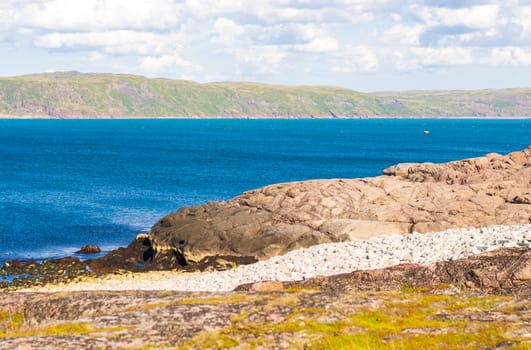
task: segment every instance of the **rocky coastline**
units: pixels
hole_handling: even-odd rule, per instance
[[[484,228],[454,229],[438,232],[403,235],[394,234],[373,237],[369,239],[352,242],[327,243],[291,251],[286,254],[255,263],[207,273],[193,273],[177,272],[153,274],[148,278],[143,278],[137,274],[126,275],[122,278],[98,279],[87,281],[79,281],[65,285],[39,287],[33,290],[50,292],[100,290],[164,290],[198,292],[230,292],[245,284],[260,283],[266,281],[289,282],[307,280],[316,277],[331,276],[359,271],[368,271],[389,268],[393,266],[410,264],[429,269],[434,269],[437,263],[450,263],[485,253],[499,254],[503,255],[512,250],[529,256],[526,260],[515,264],[500,285],[523,286],[530,287],[531,275],[531,224],[514,226],[493,226]]]
[[[83,261],[73,258],[41,262],[13,261],[0,268],[0,276],[17,276],[4,283],[0,311],[0,349],[108,347],[115,348],[246,348],[417,348],[525,349],[531,347],[531,147],[508,155],[490,154],[482,157],[440,164],[401,164],[385,169],[379,178],[320,180],[273,185],[250,191],[228,201],[183,208],[159,220],[148,233],[140,235],[129,244],[100,258]]]
[[[527,224],[531,222],[531,147],[505,155],[491,154],[481,157],[440,164],[426,163],[399,164],[384,170],[382,176],[359,179],[316,180],[272,185],[247,192],[226,202],[212,202],[202,205],[182,208],[158,221],[147,235],[140,237],[150,250],[146,256],[146,265],[174,268],[185,265],[192,265],[212,256],[247,258],[262,260],[297,249],[324,243],[353,241],[383,234],[443,231],[452,228],[480,227],[495,225]]]
[[[505,155],[491,154],[481,157],[441,164],[423,163],[400,164],[384,170],[382,176],[360,179],[316,180],[272,185],[247,192],[230,200],[183,208],[159,220],[148,233],[137,236],[128,247],[117,249],[100,258],[81,261],[75,257],[41,262],[16,261],[0,268],[0,287],[25,287],[53,282],[66,282],[80,276],[98,276],[119,271],[139,272],[157,270],[203,271],[208,270],[223,270],[285,254],[291,251],[325,243],[353,242],[381,235],[423,233],[456,228],[475,228],[497,225],[529,224],[531,220],[531,147]]]

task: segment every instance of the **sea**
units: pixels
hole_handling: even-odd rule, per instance
[[[96,244],[106,251],[129,244],[139,232],[147,232],[158,219],[182,206],[229,199],[245,191],[274,183],[316,179],[370,177],[380,175],[384,168],[402,162],[443,162],[478,156],[491,152],[505,153],[526,148],[531,142],[531,119],[496,120],[456,119],[354,119],[350,120],[184,119],[78,120],[22,120],[0,119],[0,263],[14,259],[46,259],[72,255],[84,244]]]

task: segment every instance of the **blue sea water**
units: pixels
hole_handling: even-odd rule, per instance
[[[7,120],[0,120],[0,262],[17,258],[39,259],[69,255],[86,243],[96,244],[107,250],[128,244],[138,232],[145,231],[162,216],[183,206],[230,198],[244,191],[273,183],[322,178],[354,178],[380,175],[383,168],[402,162],[441,162],[477,156],[490,152],[505,153],[526,148],[531,142],[531,120],[425,120],[421,119],[335,120]],[[422,130],[430,130],[430,135],[424,135]]]

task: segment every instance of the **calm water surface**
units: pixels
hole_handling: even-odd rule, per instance
[[[379,175],[383,168],[401,162],[441,162],[482,155],[489,152],[505,153],[525,148],[531,143],[531,120],[388,120],[0,120],[0,262],[16,258],[44,258],[68,255],[86,243],[98,244],[106,250],[127,244],[138,232],[146,230],[162,216],[182,206],[230,198],[244,191],[272,183],[321,178],[353,178]],[[422,130],[430,130],[430,135],[424,135]]]

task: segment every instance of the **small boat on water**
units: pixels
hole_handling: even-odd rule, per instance
[[[429,135],[430,133],[430,131],[429,130],[425,130],[423,131],[424,135]]]

